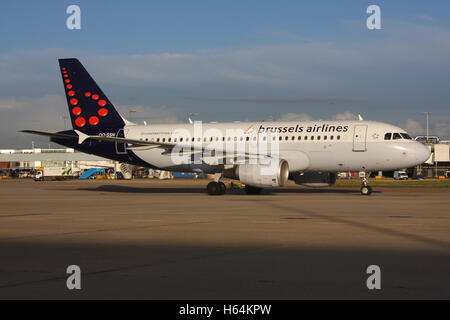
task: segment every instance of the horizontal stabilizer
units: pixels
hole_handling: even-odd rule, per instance
[[[57,133],[52,133],[39,131],[29,130],[22,130],[20,132],[38,135],[45,136],[52,138],[66,139],[69,140],[77,140],[78,138],[77,136],[65,134]]]

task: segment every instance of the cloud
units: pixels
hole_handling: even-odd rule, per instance
[[[420,14],[415,14],[414,17],[419,18],[417,19],[422,20],[428,22],[433,22],[437,20],[437,19],[429,15],[424,14],[422,13],[418,13]]]
[[[314,119],[311,115],[303,113],[297,114],[299,113],[288,113],[283,115],[277,120],[280,121],[310,121]],[[357,116],[348,111],[346,111],[346,112],[338,114],[332,115],[331,120],[341,121],[350,120],[356,120]]]
[[[425,131],[423,127],[420,123],[416,121],[411,119],[407,119],[403,127],[408,133],[414,136],[421,135],[422,135],[426,132]]]
[[[332,104],[345,103],[357,103],[368,102],[364,99],[338,98],[256,98],[258,97],[250,98],[219,98],[197,97],[185,97],[185,98],[193,101],[212,102],[246,102],[255,103],[253,102],[262,103],[296,103],[294,104],[303,103],[328,103]]]
[[[450,139],[450,126],[448,123],[440,121],[433,123],[433,121],[430,121],[430,125],[429,132],[430,135],[435,135],[443,139]],[[426,128],[422,124],[417,121],[411,119],[407,119],[403,126],[402,126],[407,132],[413,136],[424,135],[426,134]]]
[[[39,145],[47,147],[49,139],[40,137],[27,135],[17,131],[26,129],[55,132],[67,129],[72,129],[70,121],[66,99],[62,96],[58,95],[43,95],[45,96],[34,98],[16,98],[0,99],[0,148],[14,148],[27,147],[31,146],[31,141],[35,141]],[[182,121],[182,117],[183,113],[176,109],[168,107],[156,107],[137,105],[119,106],[120,113],[127,118],[129,117],[129,110],[133,110],[131,120],[141,125],[145,119],[149,124],[156,123],[174,123]]]
[[[169,52],[134,55],[101,55],[89,52],[75,52],[64,49],[54,49],[0,53],[0,122],[1,144],[14,144],[17,129],[63,129],[64,123],[61,117],[67,114],[56,58],[77,56],[97,81],[127,114],[127,108],[136,108],[138,112],[132,114],[138,121],[159,122],[183,122],[188,111],[218,119],[257,119],[273,113],[273,109],[284,117],[302,120],[305,114],[295,114],[295,104],[304,104],[311,117],[319,118],[349,109],[364,113],[364,117],[389,122],[403,122],[405,111],[419,113],[425,105],[433,105],[432,112],[440,111],[442,124],[436,125],[436,131],[448,135],[448,125],[450,118],[447,111],[450,92],[444,84],[450,82],[450,32],[447,28],[400,22],[383,19],[383,29],[376,33],[364,30],[351,42],[312,41],[295,41],[295,35],[288,35],[292,40],[291,44],[224,49],[201,49],[189,52]],[[355,115],[348,111],[335,115],[335,119],[356,119]],[[224,106],[213,110],[202,102],[224,102]],[[132,95],[139,96],[129,107],[124,98]],[[359,21],[350,27],[360,31],[361,22]],[[355,109],[355,104],[360,103],[362,109]],[[165,108],[160,105],[177,106]]]
[[[343,121],[346,120],[357,120],[358,118],[357,116],[352,113],[348,111],[346,111],[343,113],[337,114],[332,117],[333,120]]]
[[[142,124],[144,121],[148,124],[167,123],[179,123],[187,120],[186,115],[179,110],[163,106],[161,107],[156,107],[137,105],[132,106],[122,106],[116,107],[120,114],[129,120],[138,124]]]
[[[308,121],[312,120],[312,117],[310,115],[306,114],[287,113],[279,118],[278,121]]]
[[[450,137],[450,125],[447,123],[438,122],[432,129],[431,133],[434,135],[436,135],[442,139],[449,139]]]

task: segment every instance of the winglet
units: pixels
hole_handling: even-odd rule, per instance
[[[75,130],[75,131],[78,135],[79,136],[78,143],[81,144],[87,139],[90,138],[89,136],[85,134],[78,130]]]

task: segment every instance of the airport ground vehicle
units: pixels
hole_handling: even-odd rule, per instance
[[[393,176],[395,180],[408,180],[408,176],[406,172],[404,171],[395,171]]]
[[[60,167],[39,167],[35,172],[33,177],[35,181],[57,180],[60,180],[72,177],[70,173],[70,168]]]
[[[85,172],[80,175],[80,179],[96,179],[98,175],[103,176],[105,173],[105,169],[101,168],[92,168],[85,171]]]

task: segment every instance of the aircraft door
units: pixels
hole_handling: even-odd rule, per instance
[[[366,147],[366,143],[367,125],[357,125],[354,127],[353,144],[353,151],[356,152],[363,152],[367,151]]]
[[[123,143],[116,142],[116,154],[127,154],[126,145],[127,144]],[[125,129],[121,129],[117,132],[116,137],[124,138],[125,137],[124,130]]]

